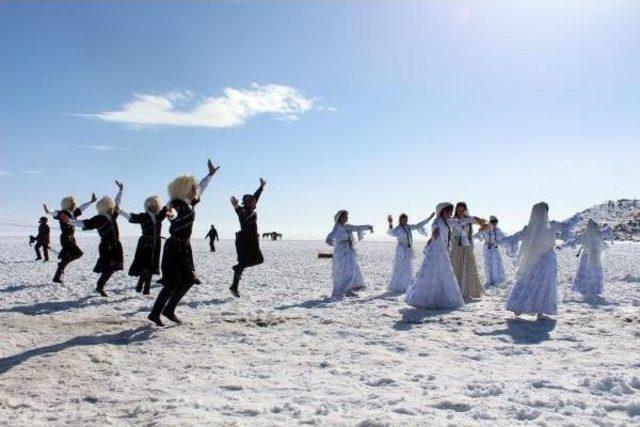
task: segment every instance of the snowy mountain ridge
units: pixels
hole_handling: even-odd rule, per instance
[[[601,204],[593,206],[578,213],[570,218],[581,217],[574,227],[573,232],[578,233],[585,229],[588,220],[592,219],[600,225],[608,224],[613,230],[616,240],[627,241],[640,241],[640,200],[636,199],[620,199],[616,201],[611,200]]]

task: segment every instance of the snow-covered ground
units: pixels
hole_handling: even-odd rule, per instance
[[[330,292],[330,260],[316,258],[321,242],[263,242],[266,264],[246,271],[240,300],[232,300],[227,292],[234,255],[233,242],[223,241],[217,254],[210,255],[203,240],[195,242],[196,266],[204,283],[190,291],[177,313],[187,322],[156,329],[145,319],[158,288],[148,298],[133,292],[134,281],[121,272],[108,284],[109,298],[102,298],[93,293],[96,275],[91,272],[96,254],[96,240],[82,238],[80,244],[86,255],[69,267],[65,285],[50,284],[55,265],[34,262],[26,239],[2,238],[0,250],[0,425],[282,425],[301,424],[334,425],[640,425],[640,244],[616,244],[606,255],[606,300],[598,304],[583,303],[570,294],[568,284],[578,262],[571,250],[560,253],[561,303],[557,322],[514,320],[501,308],[513,277],[513,266],[507,261],[509,283],[494,289],[481,301],[454,312],[421,311],[406,306],[400,297],[383,296],[395,248],[392,242],[363,242],[358,247],[368,288],[359,298],[334,303],[325,298]],[[133,254],[135,238],[124,241],[128,262]]]

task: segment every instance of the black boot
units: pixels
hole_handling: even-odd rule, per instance
[[[232,284],[230,288],[229,289],[231,293],[234,297],[239,298],[240,296],[238,287],[241,276],[241,274],[238,270],[234,268],[234,275]]]
[[[106,292],[105,293],[104,288],[105,287],[98,285],[95,290],[97,293],[104,297],[106,297],[108,296]]]
[[[178,324],[180,324],[183,322],[174,314],[176,313],[168,313],[163,311],[163,315],[170,320]]]
[[[141,293],[143,289],[143,284],[144,280],[143,276],[140,276],[139,280],[135,289],[135,290],[137,293]]]
[[[164,325],[159,316],[152,313],[148,317],[148,319],[155,323],[156,325],[160,327],[164,326]]]
[[[63,269],[59,265],[53,278],[53,282],[58,283],[63,283],[62,278],[63,273]]]
[[[150,283],[148,282],[147,281],[144,285],[142,293],[145,295],[149,295],[150,293]]]

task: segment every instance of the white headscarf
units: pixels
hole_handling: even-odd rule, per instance
[[[518,255],[517,262],[519,269],[519,273],[525,272],[537,262],[541,256],[554,249],[555,245],[555,233],[550,227],[548,217],[548,204],[541,202],[533,205],[530,218],[520,251]]]
[[[449,202],[442,202],[437,205],[435,211],[435,216],[436,218],[440,218],[441,213],[445,208],[449,207],[453,207],[453,204]]]
[[[602,265],[601,258],[602,252],[608,247],[603,240],[597,223],[590,218],[582,238],[582,249],[585,255],[589,256],[590,267],[601,267]]]
[[[338,210],[338,211],[334,216],[334,223],[338,223],[339,220],[342,215],[348,211],[346,210],[340,209],[342,210]]]

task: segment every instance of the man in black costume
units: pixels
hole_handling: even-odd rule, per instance
[[[215,252],[215,241],[217,240],[219,241],[218,233],[214,225],[212,224],[210,229],[205,237],[205,239],[209,239],[209,243],[210,249],[211,252]]]
[[[235,196],[231,198],[231,203],[238,216],[240,224],[240,231],[236,233],[236,246],[238,263],[233,268],[234,274],[232,286],[229,288],[233,296],[240,297],[238,287],[244,269],[250,267],[261,264],[264,260],[259,245],[259,236],[257,228],[257,214],[255,211],[257,203],[266,183],[263,178],[260,178],[260,186],[254,194],[245,194],[242,198],[242,205],[239,205],[238,201]]]
[[[42,259],[40,248],[43,248],[44,262],[49,261],[49,256],[48,251],[50,243],[50,228],[47,223],[48,219],[45,217],[40,217],[39,222],[38,233],[36,237],[31,239],[31,241],[36,243],[35,248],[36,256],[36,260]]]

